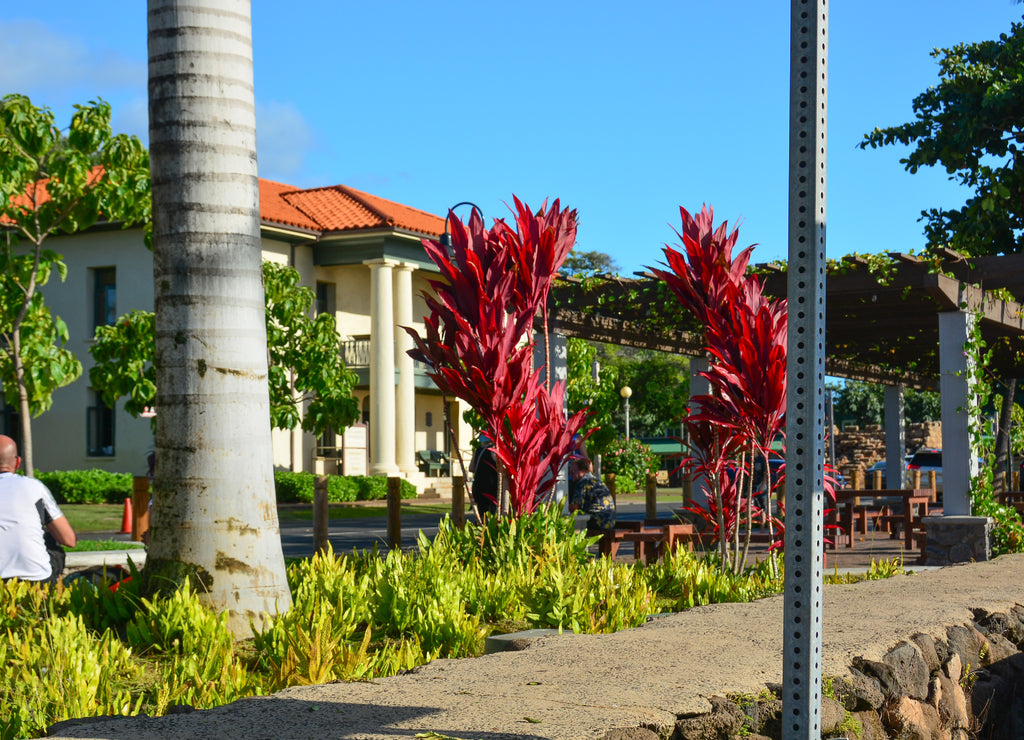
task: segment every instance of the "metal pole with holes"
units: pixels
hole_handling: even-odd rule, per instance
[[[791,56],[789,202],[787,425],[786,488],[787,492],[785,566],[783,700],[782,737],[788,740],[815,740],[821,736],[821,679],[824,463],[824,410],[826,137],[827,107],[827,0],[791,0]]]

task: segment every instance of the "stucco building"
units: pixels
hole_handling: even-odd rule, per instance
[[[275,466],[284,469],[324,472],[364,472],[417,476],[416,451],[452,449],[444,430],[444,412],[441,393],[406,353],[412,342],[399,327],[412,326],[422,331],[426,308],[420,293],[437,270],[427,257],[420,240],[443,233],[444,218],[343,186],[304,189],[260,179],[262,257],[296,268],[303,284],[316,291],[316,311],[335,315],[346,365],[360,376],[356,392],[365,425],[342,437],[333,433],[320,440],[301,430],[273,432]],[[41,470],[96,468],[142,475],[153,443],[149,419],[132,419],[119,407],[108,409],[89,384],[90,346],[97,325],[111,322],[132,309],[153,310],[152,253],[144,246],[142,229],[100,225],[81,234],[51,238],[48,247],[63,255],[69,274],[64,284],[55,279],[43,289],[48,306],[68,324],[71,349],[84,365],[83,376],[55,393],[52,409],[33,421],[36,465]],[[469,430],[461,421],[461,410],[453,402],[451,412],[460,447],[468,448]]]

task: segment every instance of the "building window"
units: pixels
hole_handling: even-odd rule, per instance
[[[0,433],[12,438],[19,447],[21,446],[20,431],[20,415],[16,406],[11,406],[4,400],[2,409],[0,412]]]
[[[432,412],[427,411],[425,415],[425,427],[432,427],[433,418],[432,417]]]
[[[335,285],[331,283],[317,281],[316,286],[316,311],[317,315],[327,313],[332,315],[336,312]]]
[[[317,456],[321,458],[334,458],[336,459],[341,457],[341,449],[338,445],[337,436],[335,432],[332,428],[328,428],[318,439]]]
[[[115,455],[114,410],[103,402],[102,397],[92,390],[93,404],[87,408],[87,455],[95,457],[111,457]]]
[[[109,268],[96,268],[92,270],[93,276],[93,323],[94,327],[115,325],[117,319],[116,306],[116,268]]]

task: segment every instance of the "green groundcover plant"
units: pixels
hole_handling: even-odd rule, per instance
[[[270,621],[249,640],[235,643],[225,618],[204,608],[189,585],[151,600],[139,596],[136,577],[115,590],[81,581],[49,591],[36,585],[10,580],[0,590],[0,709],[0,739],[37,736],[55,722],[70,718],[109,714],[163,714],[174,704],[206,708],[296,685],[387,676],[437,659],[479,656],[488,634],[540,627],[601,634],[640,625],[653,613],[681,611],[700,604],[753,600],[782,590],[782,578],[759,564],[738,575],[723,573],[716,560],[681,552],[646,568],[593,557],[588,550],[595,541],[576,531],[572,519],[543,508],[534,514],[457,528],[445,520],[433,541],[421,535],[416,551],[335,555],[329,552],[290,564],[288,573],[294,606]],[[889,576],[899,565],[886,564],[874,573]]]

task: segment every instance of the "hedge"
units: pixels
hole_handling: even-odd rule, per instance
[[[387,494],[387,478],[383,476],[345,476],[329,475],[328,480],[328,501],[333,502],[342,502],[386,499]],[[293,503],[298,502],[313,503],[315,474],[305,472],[275,471],[275,480],[277,499],[278,503]],[[414,485],[403,479],[401,483],[401,497],[405,499],[417,497],[417,490]]]
[[[88,470],[37,472],[36,477],[47,486],[59,504],[104,503],[119,503],[132,495],[133,475],[126,473],[116,473],[95,469]],[[330,502],[344,502],[362,500],[384,500],[387,494],[387,478],[383,476],[344,476],[330,475],[328,479],[328,497]],[[274,471],[277,502],[285,503],[304,502],[310,504],[313,500],[315,475],[304,472]],[[415,498],[417,494],[416,486],[402,479],[401,491],[402,499]]]
[[[121,503],[124,499],[132,495],[133,475],[126,473],[113,473],[98,469],[85,470],[36,472],[36,478],[45,484],[59,504],[106,503]]]

